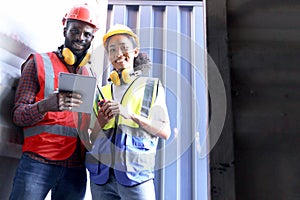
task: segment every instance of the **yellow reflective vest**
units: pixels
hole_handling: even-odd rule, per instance
[[[126,119],[119,115],[113,118],[105,125],[95,141],[92,150],[87,153],[86,161],[86,165],[90,172],[91,178],[92,181],[97,184],[105,184],[109,177],[109,173],[113,171],[114,174],[119,183],[126,186],[132,186],[154,178],[154,172],[155,158],[158,140],[158,137],[152,135],[147,132],[131,119]],[[157,96],[159,84],[159,80],[155,78],[139,77],[133,81],[124,94],[120,103],[123,106],[127,109],[129,113],[134,113],[145,117],[149,117],[149,112]],[[108,84],[100,89],[106,100],[110,100],[113,99],[112,90],[112,85]],[[94,105],[94,110],[97,116],[98,110],[98,100],[103,100],[99,94]]]

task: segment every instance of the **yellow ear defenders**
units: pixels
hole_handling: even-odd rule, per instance
[[[74,65],[77,60],[76,56],[73,53],[69,48],[63,48],[62,53],[63,58],[65,62],[69,65]],[[90,53],[87,53],[81,61],[79,65],[78,66],[80,67],[86,65],[90,59]]]
[[[121,85],[121,79],[122,81],[122,82],[126,83],[126,84],[131,82],[133,79],[139,75],[140,75],[140,72],[132,72],[131,74],[129,69],[124,69],[120,72],[122,73],[115,71],[117,70],[114,70],[111,72],[108,80],[112,82],[117,86]]]
[[[129,83],[131,82],[131,78],[129,72],[129,70],[128,69],[124,69],[120,72],[122,73],[119,73],[115,70],[114,70],[110,73],[109,80],[110,81],[111,81],[117,86],[121,85],[121,78],[124,83]]]

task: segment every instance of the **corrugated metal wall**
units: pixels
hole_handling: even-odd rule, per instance
[[[117,1],[112,0],[108,2],[107,30],[111,26],[117,23],[126,24],[137,32],[140,38],[141,46],[141,50],[149,54],[153,64],[151,76],[160,78],[165,86],[167,102],[171,122],[172,134],[171,138],[167,141],[161,141],[158,152],[156,178],[155,181],[157,193],[157,199],[163,200],[168,199],[172,200],[179,199],[185,200],[194,199],[204,200],[209,198],[209,172],[207,150],[205,146],[207,138],[207,101],[206,72],[204,54],[205,46],[205,17],[204,6],[201,1]],[[105,61],[103,84],[106,82],[110,67],[107,61]]]

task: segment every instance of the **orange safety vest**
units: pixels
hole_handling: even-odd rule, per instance
[[[24,152],[33,152],[46,158],[52,160],[64,160],[71,156],[75,150],[79,132],[87,130],[89,123],[89,115],[84,113],[80,113],[68,111],[64,111],[60,112],[47,112],[42,120],[35,125],[23,128],[24,134],[24,142],[22,150]],[[58,86],[58,78],[59,72],[68,72],[67,68],[60,60],[55,53],[51,52],[50,53],[38,54],[32,54],[37,69],[37,73],[40,89],[35,100],[37,102],[45,98],[55,90]],[[88,75],[87,69],[83,66],[81,74]]]

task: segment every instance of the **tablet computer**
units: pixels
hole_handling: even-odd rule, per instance
[[[93,110],[93,103],[95,95],[96,87],[97,82],[96,77],[82,75],[70,73],[60,72],[59,74],[58,85],[59,91],[63,91],[76,92],[82,95],[82,99],[83,103],[78,107],[76,107],[72,108],[72,111],[78,112],[91,113]]]

